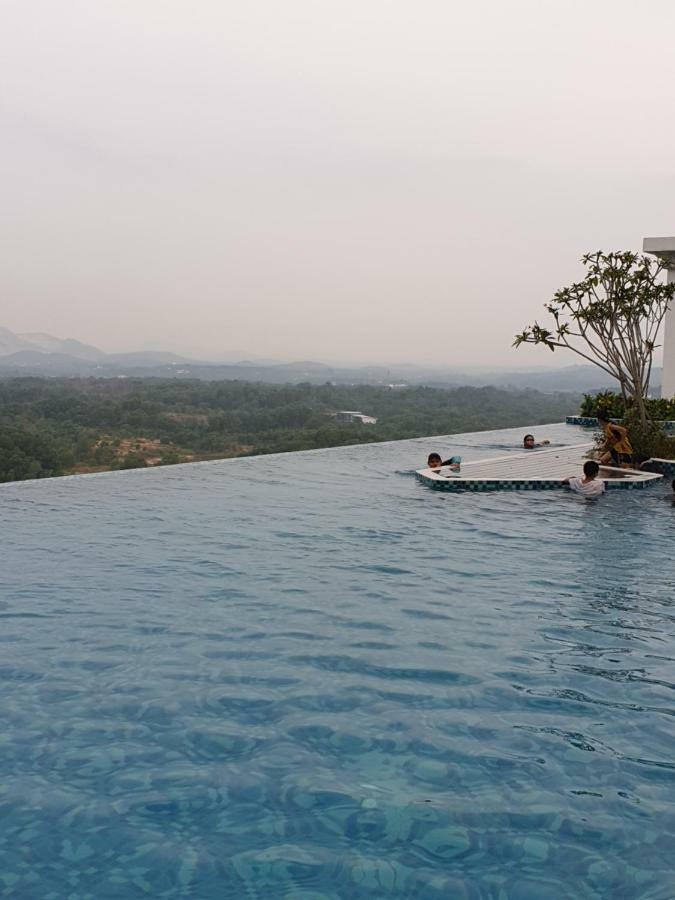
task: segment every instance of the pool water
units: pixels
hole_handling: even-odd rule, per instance
[[[0,896],[62,900],[157,897],[323,900],[330,898],[492,898],[498,900],[675,897],[675,558],[675,513],[668,483],[641,491],[616,491],[593,503],[562,492],[448,493],[432,491],[410,476],[432,450],[474,459],[519,452],[522,429],[7,485],[0,489],[4,557],[1,573]],[[588,434],[569,426],[528,429],[562,443],[580,443]]]

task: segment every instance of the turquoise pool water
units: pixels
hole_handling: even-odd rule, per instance
[[[675,897],[675,605],[675,511],[664,487],[614,493],[592,503],[558,492],[457,495],[430,491],[409,475],[432,449],[470,459],[516,451],[524,429],[11,485],[0,487],[0,513],[4,546],[1,582],[0,895],[43,900],[161,897],[321,900],[327,898],[491,898],[495,900],[662,899]],[[576,427],[558,426],[534,431],[570,445],[586,438]]]

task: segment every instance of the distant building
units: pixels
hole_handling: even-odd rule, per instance
[[[358,411],[340,411],[334,414],[333,413],[335,419],[340,422],[349,423],[376,424],[377,418],[366,415]]]

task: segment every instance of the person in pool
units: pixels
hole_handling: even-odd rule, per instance
[[[588,459],[584,464],[583,469],[583,478],[575,477],[570,477],[563,480],[563,484],[567,484],[573,492],[589,498],[595,498],[601,496],[605,490],[605,484],[598,476],[600,468],[597,462]]]
[[[597,411],[596,417],[600,426],[604,433],[605,440],[599,460],[600,464],[610,464],[614,467],[631,468],[632,464],[633,449],[629,439],[627,429],[623,426],[610,422],[607,414],[602,411]]]
[[[448,466],[455,471],[459,471],[461,461],[461,457],[457,456],[452,456],[449,460],[442,461],[440,454],[433,452],[429,454],[427,462],[428,468],[433,469],[439,469],[442,467]]]
[[[550,440],[546,439],[539,442],[535,442],[535,437],[531,434],[525,434],[523,441],[523,445],[524,449],[535,449],[550,444]]]

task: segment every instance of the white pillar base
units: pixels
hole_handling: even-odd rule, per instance
[[[675,396],[675,301],[665,315],[664,326],[663,349],[663,364],[661,388],[661,397],[669,399]],[[668,237],[664,238],[645,238],[643,242],[643,251],[657,256],[669,266],[668,277],[668,283],[675,283],[675,237]]]

